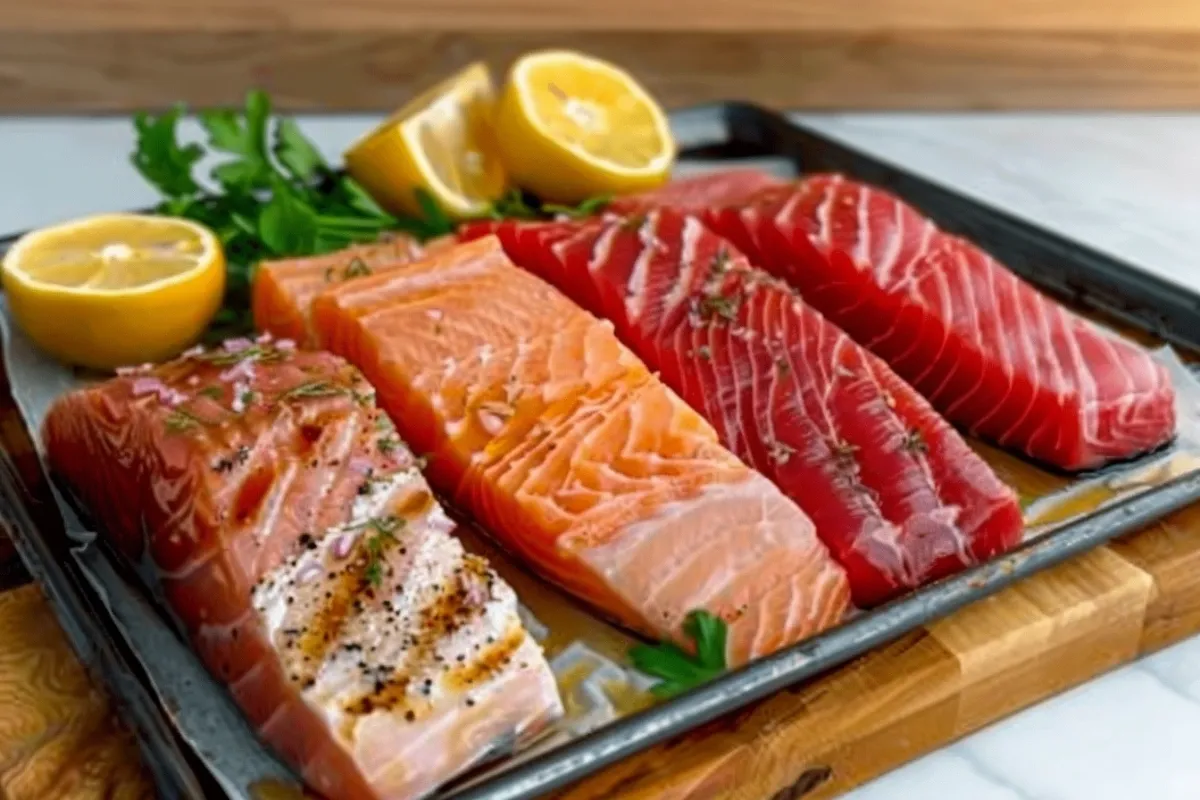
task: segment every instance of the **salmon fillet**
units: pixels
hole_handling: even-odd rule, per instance
[[[330,353],[296,351],[282,343],[238,341],[68,394],[53,404],[43,432],[50,463],[91,510],[108,540],[132,563],[152,567],[163,595],[207,667],[227,688],[264,740],[298,771],[312,788],[331,798],[415,798],[426,794],[460,772],[536,733],[562,712],[555,682],[539,648],[520,623],[515,594],[480,558],[465,554],[404,444],[358,371]]]
[[[812,522],[768,481],[721,447],[712,428],[618,342],[610,325],[585,312],[545,282],[515,267],[491,236],[384,274],[328,288],[314,301],[313,318],[323,344],[358,365],[377,388],[381,402],[414,446],[432,456],[427,473],[436,487],[472,513],[500,542],[548,578],[635,630],[660,638],[679,638],[682,622],[690,610],[704,608],[728,621],[727,660],[734,665],[795,642],[839,621],[848,607],[848,580],[813,533]]]
[[[330,284],[387,270],[421,256],[422,246],[414,239],[404,235],[397,235],[384,242],[356,246],[328,254],[311,257],[263,261],[256,268],[252,290],[251,305],[255,324],[258,329],[310,346],[314,341],[309,319],[309,310],[316,295]]]

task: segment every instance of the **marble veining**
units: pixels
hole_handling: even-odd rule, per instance
[[[976,195],[1011,212],[1053,228],[1177,282],[1200,289],[1200,115],[871,114],[867,115],[805,115],[802,119],[827,132]],[[1079,687],[926,756],[848,794],[852,800],[1088,800],[1197,800],[1200,796],[1200,641],[1197,637]],[[82,214],[149,205],[155,197],[127,163],[133,132],[124,119],[0,119],[0,172],[7,188],[0,195],[0,231],[18,230]],[[375,118],[348,116],[333,118],[305,117],[301,124],[333,160]]]

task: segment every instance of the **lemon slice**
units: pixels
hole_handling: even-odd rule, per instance
[[[89,217],[28,233],[14,244],[3,259],[2,281],[16,323],[34,343],[64,363],[102,369],[172,358],[198,339],[221,304],[225,281],[225,258],[218,240],[211,230],[185,219],[131,214],[114,214]]]
[[[487,66],[477,62],[414,99],[349,148],[344,157],[347,170],[384,208],[394,213],[422,214],[415,192],[419,189],[428,192],[449,216],[463,218],[483,213],[503,194],[507,186],[505,173],[496,151],[492,128],[496,94]]]
[[[595,195],[631,193],[657,187],[667,180],[677,151],[665,115],[652,97],[627,73],[604,61],[570,51],[543,51],[526,55],[513,64],[497,110],[496,132],[504,162],[513,180],[545,200],[575,204]]]

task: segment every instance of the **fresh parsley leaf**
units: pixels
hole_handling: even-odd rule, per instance
[[[726,622],[704,610],[695,610],[689,613],[682,626],[683,634],[694,642],[695,654],[689,654],[675,643],[665,642],[654,645],[638,645],[631,649],[629,655],[635,667],[646,674],[662,679],[650,690],[659,698],[669,698],[716,678],[727,669],[725,653],[727,633]]]
[[[492,205],[488,215],[495,220],[511,218],[536,220],[541,216],[535,202],[533,204],[520,189],[511,189]]]
[[[422,211],[424,221],[427,227],[430,237],[448,234],[454,232],[454,226],[438,203],[428,192],[418,188],[415,192],[416,200]]]
[[[142,112],[134,117],[136,146],[130,160],[140,174],[169,200],[184,203],[179,208],[185,208],[188,197],[200,190],[193,176],[193,167],[203,156],[203,149],[196,143],[181,146],[177,134],[177,123],[184,111],[183,106],[177,106],[156,117]]]
[[[313,252],[317,241],[318,229],[316,216],[312,209],[297,198],[282,184],[277,183],[273,194],[258,219],[257,230],[260,239],[274,254],[281,255]]]
[[[291,119],[281,119],[276,127],[274,153],[276,157],[293,179],[307,184],[313,182],[326,168],[325,161],[317,149],[301,132],[297,123]]]
[[[335,187],[335,194],[344,201],[347,206],[369,217],[375,218],[394,223],[394,221],[359,184],[348,176],[343,176],[337,183]]]
[[[566,206],[548,203],[541,206],[542,212],[552,215],[561,215],[573,218],[581,218],[595,215],[606,208],[612,201],[612,195],[599,195],[585,200],[575,206]]]

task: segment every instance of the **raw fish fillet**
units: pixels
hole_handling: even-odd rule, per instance
[[[415,447],[431,456],[427,473],[434,485],[477,518],[499,541],[540,573],[633,629],[658,638],[681,637],[681,624],[691,610],[703,608],[728,621],[727,660],[734,665],[795,642],[840,621],[850,600],[846,577],[814,534],[810,520],[769,482],[719,445],[714,430],[617,341],[610,324],[595,319],[544,282],[510,264],[495,238],[484,238],[392,272],[330,287],[315,300],[312,317],[325,345],[357,364],[378,389],[380,401]]]
[[[380,243],[356,246],[320,256],[266,261],[259,264],[255,272],[251,302],[255,327],[311,347],[314,341],[309,316],[312,299],[330,284],[386,270],[420,257],[424,249],[414,238],[400,235]]]
[[[814,520],[817,533],[848,573],[856,604],[868,607],[1007,550],[1019,541],[1023,526],[1017,498],[939,415],[889,368],[802,301],[790,288],[749,266],[743,256],[695,219],[665,210],[629,220],[539,224],[508,222],[492,225],[513,260],[548,281],[589,310],[612,321],[618,335],[678,393],[713,424],[722,443],[776,484]],[[478,224],[462,233],[469,237],[488,230]]]
[[[713,208],[734,206],[748,201],[761,191],[769,188],[785,185],[784,181],[758,169],[748,168],[736,168],[708,173],[671,181],[660,188],[649,192],[615,198],[608,208],[615,215],[626,216],[668,206],[680,212],[703,212]]]
[[[478,556],[466,555],[410,455],[357,371],[329,353],[300,352],[265,341],[239,341],[71,393],[52,406],[43,431],[50,463],[84,501],[117,551],[155,574],[165,599],[210,671],[225,684],[260,736],[325,797],[401,799],[422,797],[455,775],[539,732],[562,711],[552,672],[519,619],[515,594]]]
[[[766,189],[750,202],[711,211],[705,221],[736,244],[756,263],[796,287],[807,302],[885,360],[952,421],[981,436],[1062,469],[1079,470],[1138,455],[1171,441],[1175,433],[1174,389],[1166,369],[1141,348],[1103,330],[1047,298],[974,245],[943,232],[909,206],[884,191],[834,175],[818,175],[789,186]]]

